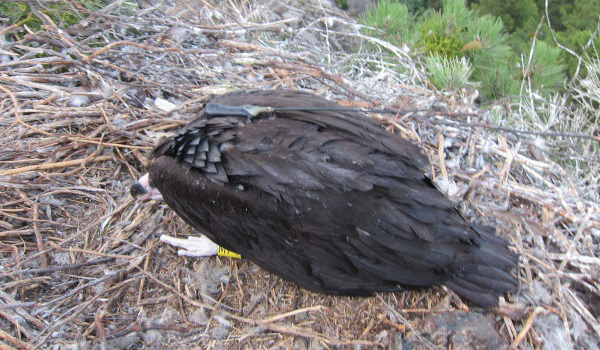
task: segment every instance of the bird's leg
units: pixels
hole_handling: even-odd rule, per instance
[[[215,243],[205,236],[191,236],[186,239],[181,239],[162,234],[160,238],[161,241],[174,246],[182,248],[178,250],[178,256],[201,257],[212,256],[217,255],[219,246]]]
[[[204,235],[196,236],[191,236],[186,239],[181,239],[162,234],[160,238],[162,242],[178,247],[185,248],[178,250],[178,256],[199,257],[203,257],[217,255],[225,257],[238,258],[242,257],[238,254],[225,249],[219,246]]]

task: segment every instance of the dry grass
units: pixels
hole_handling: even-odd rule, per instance
[[[311,293],[277,279],[244,260],[182,258],[157,241],[160,234],[194,234],[163,204],[133,202],[127,188],[143,171],[147,154],[160,137],[169,135],[193,116],[211,94],[241,88],[279,88],[308,89],[351,106],[368,107],[383,106],[414,111],[395,115],[373,115],[387,120],[389,129],[422,144],[432,158],[431,176],[458,201],[467,216],[495,225],[521,255],[520,271],[521,291],[498,312],[486,315],[507,345],[516,348],[540,348],[546,343],[565,348],[599,346],[600,212],[597,178],[598,160],[574,147],[597,146],[598,139],[566,138],[545,131],[537,136],[486,127],[495,108],[473,112],[471,103],[429,91],[420,70],[395,47],[360,34],[354,25],[334,9],[310,2],[300,11],[293,1],[264,4],[225,2],[218,7],[204,2],[178,2],[177,6],[137,8],[119,1],[93,14],[76,26],[60,29],[42,11],[35,14],[45,22],[42,30],[8,26],[0,30],[5,39],[0,48],[0,188],[0,347],[28,348],[65,347],[275,348],[396,347],[408,342],[417,348],[457,347],[450,330],[440,339],[427,325],[439,315],[466,315],[467,306],[443,288],[359,298],[330,297]],[[574,169],[553,160],[552,150],[568,147],[580,156]],[[172,102],[176,108],[168,113],[155,105],[160,99]],[[346,54],[346,47],[360,48],[360,54]]]

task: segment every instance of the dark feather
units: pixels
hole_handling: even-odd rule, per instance
[[[494,236],[492,229],[474,225],[464,220],[453,204],[423,175],[428,162],[415,145],[383,129],[380,124],[357,112],[328,110],[316,111],[287,110],[251,116],[210,115],[205,113],[155,149],[149,170],[151,181],[162,194],[165,200],[184,220],[217,243],[240,254],[271,272],[311,290],[336,294],[367,295],[375,291],[394,291],[402,288],[445,284],[465,298],[481,306],[497,305],[497,295],[515,290],[515,280],[509,272],[516,264],[515,255],[508,250],[506,242]],[[253,91],[232,93],[214,98],[211,102],[227,106],[320,107],[335,108],[339,105],[311,94],[293,91]]]

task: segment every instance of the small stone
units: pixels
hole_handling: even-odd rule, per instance
[[[218,326],[213,329],[211,333],[211,337],[216,340],[222,340],[226,339],[229,335],[230,332],[228,327]]]

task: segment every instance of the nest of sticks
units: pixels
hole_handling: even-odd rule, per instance
[[[68,2],[63,8],[34,5],[31,12],[42,24],[38,30],[18,23],[1,28],[0,104],[0,344],[16,348],[75,347],[266,348],[397,347],[408,344],[418,348],[458,347],[463,348],[540,348],[544,345],[598,347],[600,291],[600,209],[594,171],[599,169],[598,159],[586,154],[583,147],[598,140],[490,126],[492,107],[477,110],[468,91],[459,96],[431,91],[420,69],[396,47],[361,33],[356,24],[333,6],[317,2],[235,3],[181,2],[133,5],[120,0],[92,12]],[[354,108],[392,108],[402,112],[370,115],[386,120],[389,130],[420,144],[431,159],[430,177],[456,201],[468,218],[494,225],[520,255],[519,275],[521,290],[493,313],[470,309],[445,288],[382,294],[369,298],[332,297],[308,292],[266,273],[248,261],[225,258],[187,259],[157,241],[160,234],[195,235],[164,203],[138,203],[129,196],[128,188],[144,171],[148,153],[161,137],[169,136],[193,117],[212,94],[246,88],[283,88],[309,90]],[[576,170],[555,159],[549,149],[581,149]],[[82,17],[78,23],[66,28],[52,19],[53,11],[69,11]]]

